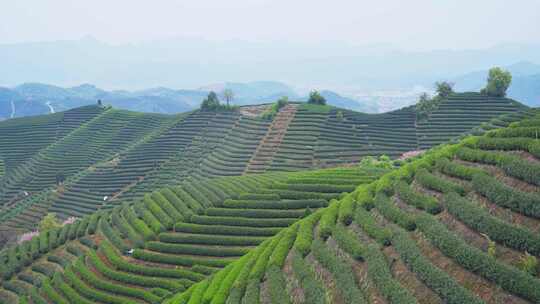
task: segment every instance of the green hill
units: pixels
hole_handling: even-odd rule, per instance
[[[37,302],[47,299],[56,303],[70,302],[83,303],[94,301],[110,303],[143,302],[157,303],[173,293],[185,290],[208,275],[226,266],[297,220],[327,206],[331,200],[341,197],[343,192],[353,191],[358,183],[368,183],[388,170],[372,167],[352,167],[295,173],[271,173],[238,177],[223,177],[200,181],[188,180],[178,186],[164,188],[145,195],[143,199],[130,204],[125,204],[106,211],[100,211],[57,229],[46,232],[21,245],[4,250],[0,255],[0,271],[2,275],[2,288],[0,292],[0,300],[11,303],[27,294]],[[38,291],[31,286],[42,286]]]
[[[540,254],[540,140],[540,115],[507,128],[489,132],[483,137],[471,137],[457,144],[439,147],[368,184],[360,184],[354,191],[283,230],[222,270],[169,299],[165,303],[440,303],[540,303],[540,268],[536,259]]]
[[[180,183],[187,178],[207,178],[279,171],[292,171],[330,167],[357,162],[366,155],[395,157],[412,150],[423,149],[469,132],[491,118],[506,114],[509,121],[521,117],[527,108],[516,102],[502,98],[496,99],[467,94],[457,94],[444,102],[425,122],[417,122],[413,107],[382,114],[365,114],[327,106],[323,107],[304,104],[291,104],[283,109],[271,120],[245,115],[243,111],[217,112],[196,111],[178,115],[147,114],[90,106],[50,115],[10,120],[0,123],[0,155],[5,163],[5,177],[1,180],[0,193],[1,214],[4,227],[32,229],[44,214],[55,211],[62,220],[72,216],[81,217],[103,208],[109,208],[136,199],[157,188]],[[445,111],[467,113],[455,117],[460,123],[440,121],[439,116]]]
[[[398,154],[418,148],[418,138],[406,135],[415,133],[416,116],[411,108],[380,115],[370,115],[326,107],[290,105],[270,122],[236,112],[194,112],[176,116],[152,115],[105,109],[44,148],[28,154],[22,163],[6,167],[4,198],[27,188],[31,191],[4,204],[0,219],[5,227],[33,227],[45,213],[58,212],[62,217],[77,216],[75,220],[0,251],[0,303],[411,303],[539,303],[538,265],[533,264],[539,254],[540,150],[538,138],[540,115],[515,103],[515,108],[493,114],[493,118],[472,116],[461,119],[479,119],[467,132],[486,135],[468,138],[456,144],[437,147],[419,157],[395,163],[401,167],[393,170],[390,162],[363,162],[359,165],[307,171],[301,170],[354,162],[364,155]],[[1,155],[6,160],[19,152],[13,146],[9,155]],[[348,146],[341,138],[348,138],[352,146]],[[56,186],[59,176],[66,180]],[[336,147],[335,153],[323,147]]]

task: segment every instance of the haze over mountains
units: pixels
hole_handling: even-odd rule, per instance
[[[380,112],[396,109],[413,103],[421,92],[432,90],[433,82],[441,80],[453,80],[458,91],[476,91],[484,85],[488,67],[499,65],[507,68],[515,75],[508,95],[531,106],[540,105],[540,65],[540,45],[501,45],[487,49],[465,50],[448,50],[405,52],[388,45],[354,45],[338,42],[317,44],[233,41],[209,41],[191,38],[163,40],[136,44],[111,45],[86,36],[82,40],[9,44],[0,45],[0,63],[3,72],[0,78],[0,115],[1,119],[48,113],[93,103],[99,98],[116,107],[146,112],[177,113],[196,108],[209,90],[220,91],[226,87],[232,89],[235,94],[235,103],[240,105],[271,102],[284,95],[291,99],[304,100],[309,90],[319,89],[332,105],[365,112]],[[268,79],[273,81],[252,81],[257,79]],[[49,86],[35,83],[54,84]]]
[[[474,71],[487,69],[495,65],[506,66],[522,61],[540,62],[540,45],[501,45],[486,49],[465,50],[404,51],[389,45],[355,45],[342,42],[299,43],[255,42],[233,40],[217,41],[189,38],[162,40],[132,44],[113,45],[101,42],[91,37],[87,37],[82,40],[9,44],[0,45],[0,62],[4,72],[0,77],[0,85],[13,86],[27,82],[40,82],[68,86],[90,83],[100,87],[134,90],[161,86],[179,88],[194,88],[223,81],[242,82],[264,79],[279,81],[299,87],[338,89],[353,88],[363,90],[404,88],[419,85],[430,86],[433,82],[442,78],[452,78]]]
[[[233,90],[235,96],[233,103],[237,105],[257,104],[273,102],[283,96],[288,96],[291,100],[302,101],[307,100],[307,95],[302,96],[290,87],[282,83],[267,81],[259,81],[247,83],[223,83],[211,85],[192,90],[177,90],[163,87],[159,87],[137,91],[129,91],[121,90],[107,91],[90,84],[85,84],[68,88],[38,83],[27,83],[11,88],[0,88],[0,120],[4,119],[51,113],[62,111],[85,105],[95,104],[98,100],[102,100],[104,104],[111,105],[116,108],[125,109],[142,112],[150,112],[170,114],[184,112],[197,109],[202,101],[210,91],[222,92],[226,88]],[[329,104],[345,108],[366,112],[378,112],[375,104],[362,103],[350,98],[344,97],[332,91],[324,90],[320,93],[328,100]]]

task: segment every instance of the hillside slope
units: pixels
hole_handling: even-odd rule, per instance
[[[357,184],[371,182],[388,170],[367,166],[294,173],[274,173],[236,177],[224,177],[207,180],[188,180],[178,186],[163,188],[147,194],[141,200],[92,214],[60,228],[46,231],[19,245],[0,252],[0,272],[1,276],[0,303],[15,303],[29,296],[33,303],[141,303],[157,303],[174,293],[183,290],[229,264],[300,218],[328,205],[330,200],[341,197],[343,192],[353,191]]]
[[[457,144],[440,147],[369,184],[360,185],[355,190],[277,234],[212,276],[169,299],[165,303],[448,303],[540,303],[540,269],[536,261],[540,254],[540,139],[540,113],[534,117],[514,124],[507,128],[491,131],[480,137],[471,137]]]
[[[368,164],[362,166],[286,173],[272,173],[204,179],[187,179],[181,184],[149,192],[141,199],[97,212],[35,236],[19,245],[0,252],[1,303],[363,303],[367,301],[385,303],[536,303],[540,300],[538,270],[526,264],[540,254],[538,246],[540,185],[540,114],[507,127],[491,131],[480,137],[471,137],[457,144],[439,147],[391,172]]]
[[[479,96],[460,95],[447,100],[423,123],[417,122],[413,107],[382,114],[365,114],[331,107],[302,104],[291,104],[292,114],[286,114],[286,108],[274,120],[278,122],[282,114],[288,116],[283,123],[275,123],[269,120],[243,115],[238,111],[222,112],[195,111],[173,116],[139,113],[93,106],[37,118],[12,120],[0,123],[2,133],[0,153],[6,164],[5,176],[0,181],[0,195],[2,227],[32,229],[42,216],[49,212],[56,212],[62,220],[72,216],[81,217],[103,208],[111,208],[125,202],[140,198],[146,193],[165,186],[178,184],[188,178],[209,178],[223,176],[237,176],[250,172],[294,171],[355,163],[365,156],[389,155],[395,157],[409,151],[428,147],[469,132],[492,118],[506,113],[509,121],[521,117],[526,107],[507,99],[486,99]],[[453,119],[445,121],[439,118],[445,112],[457,113]],[[38,128],[25,126],[24,121],[38,122]],[[81,114],[97,111],[83,120]]]

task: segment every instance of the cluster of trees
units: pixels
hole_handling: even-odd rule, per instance
[[[232,110],[237,108],[229,103],[234,99],[234,93],[229,89],[225,89],[221,94],[225,100],[227,104],[222,104],[218,96],[215,92],[211,91],[208,95],[202,102],[200,108],[202,110],[210,111],[215,110]],[[308,102],[310,104],[322,105],[326,105],[326,99],[316,90],[310,91]],[[287,97],[281,97],[277,102],[273,110],[278,110],[290,102]]]
[[[215,92],[211,91],[208,95],[202,102],[200,107],[202,111],[223,110],[232,110],[236,108],[229,103],[234,99],[234,94],[231,89],[227,89],[222,92],[222,94],[226,101],[226,104],[221,104],[218,96]]]
[[[318,91],[314,90],[310,92],[308,102],[310,104],[322,105],[326,105],[326,100]]]
[[[62,224],[58,221],[55,213],[49,213],[39,222],[38,227],[38,231],[43,231],[41,232],[49,231],[49,230],[62,227]]]
[[[420,95],[418,103],[416,104],[416,108],[417,116],[418,120],[426,119],[430,113],[437,109],[442,100],[447,97],[454,92],[453,89],[454,83],[445,81],[435,83],[435,86],[437,95],[431,98],[426,92]]]
[[[419,120],[425,119],[431,112],[438,108],[441,101],[454,93],[453,89],[454,83],[446,81],[443,81],[435,83],[436,94],[433,98],[426,93],[422,93],[416,106],[417,116]],[[509,72],[498,67],[495,67],[489,70],[489,73],[486,87],[482,89],[480,93],[489,96],[498,97],[502,97],[506,96],[506,92],[511,83],[512,77]]]

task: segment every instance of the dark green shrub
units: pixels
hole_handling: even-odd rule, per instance
[[[134,209],[136,212],[142,219],[147,226],[152,229],[153,233],[157,234],[161,232],[163,232],[167,230],[157,218],[146,208],[144,204],[138,203],[134,204]]]
[[[386,218],[391,221],[408,230],[413,230],[416,228],[415,219],[411,214],[405,212],[393,203],[392,203],[390,198],[384,193],[381,192],[376,194],[375,201],[375,206],[380,213]]]
[[[260,284],[259,280],[250,279],[247,284],[244,296],[241,303],[244,304],[259,304],[260,302]]]
[[[249,280],[254,280],[261,281],[268,266],[269,260],[277,245],[283,237],[285,233],[281,233],[266,241],[264,241],[270,243],[266,247],[257,258],[257,259],[249,275]]]
[[[218,287],[219,287],[215,293],[212,297],[211,304],[225,304],[226,301],[236,280],[240,277],[242,271],[250,261],[253,255],[251,253],[244,256],[237,261],[233,264],[231,264],[232,268],[223,279]]]
[[[322,213],[319,224],[319,236],[325,240],[331,235],[336,223],[339,210],[339,205],[340,205],[338,201],[333,201],[328,208],[322,210]]]
[[[90,220],[91,219],[87,216],[85,216],[81,221],[77,228],[77,232],[76,233],[77,237],[82,237],[86,234]]]
[[[498,166],[507,174],[532,184],[540,185],[540,164],[531,163],[517,156],[507,154],[500,152],[494,152],[470,149],[470,148],[463,147],[458,150],[456,154],[460,159],[468,161],[477,162]]]
[[[488,235],[490,239],[520,251],[526,251],[535,255],[540,255],[540,237],[536,234],[523,227],[516,226],[508,223],[493,216],[483,208],[478,206],[454,193],[450,193],[444,196],[444,200],[447,207],[448,212],[453,215],[462,222],[476,231]]]
[[[293,246],[299,253],[305,256],[309,253],[314,235],[313,231],[315,226],[321,217],[321,212],[319,211],[302,220],[298,224],[299,226],[297,236]]]
[[[281,232],[282,235],[280,240],[277,244],[273,252],[270,257],[269,261],[269,265],[273,265],[281,268],[284,264],[286,258],[288,254],[296,239],[297,232],[299,225],[295,224],[288,228],[287,228]]]
[[[422,186],[428,189],[437,191],[443,193],[455,192],[461,194],[459,195],[464,195],[466,191],[464,187],[460,185],[450,181],[444,179],[429,172],[425,169],[419,169],[415,176],[415,180]]]
[[[186,220],[190,220],[189,219],[194,213],[189,207],[188,205],[181,200],[180,199],[175,193],[168,188],[166,188],[160,191],[163,196],[177,209]]]
[[[107,217],[101,217],[99,221],[99,228],[100,230],[109,241],[117,248],[121,251],[124,252],[129,249],[122,239],[111,227],[106,218]]]
[[[472,180],[472,185],[474,190],[486,197],[493,203],[503,207],[508,208],[516,212],[529,216],[540,218],[540,196],[536,194],[519,191],[499,181],[495,178],[487,174],[475,174]]]
[[[48,252],[49,250],[49,244],[48,231],[44,231],[46,232],[41,232],[39,235],[39,252],[43,254]]]
[[[437,168],[443,173],[453,177],[455,177],[467,180],[471,180],[474,174],[485,172],[483,170],[476,168],[466,166],[452,162],[446,158],[440,158],[436,163]]]
[[[338,257],[335,252],[332,252],[330,248],[325,245],[320,239],[315,239],[312,248],[312,252],[315,257],[333,276],[336,282],[336,287],[338,288],[346,303],[368,303],[365,298],[363,293],[359,288],[353,271],[351,265],[342,258]]]
[[[529,144],[534,141],[529,138],[505,138],[483,137],[477,138],[475,144],[471,147],[478,148],[484,150],[506,150],[510,151],[515,150],[521,150],[528,151]]]
[[[110,268],[99,258],[94,250],[89,250],[88,257],[94,267],[104,276],[116,281],[122,282],[127,284],[143,286],[148,287],[158,287],[165,288],[169,290],[176,290],[182,288],[182,284],[180,284],[172,280],[163,279],[159,278],[143,276],[122,272],[117,271]]]
[[[354,221],[359,227],[371,237],[375,239],[379,243],[386,246],[390,245],[391,235],[391,231],[387,228],[383,228],[378,225],[376,221],[373,217],[371,213],[362,208],[357,208]]]
[[[380,293],[387,299],[389,303],[401,304],[410,303],[417,303],[417,302],[413,295],[396,280],[393,277],[384,255],[376,245],[369,245],[365,252],[365,258],[369,277],[374,283]]]
[[[540,301],[540,280],[525,273],[511,266],[499,262],[494,258],[476,248],[469,245],[463,240],[448,230],[445,226],[430,215],[425,214],[417,218],[418,227],[427,238],[447,256],[452,258],[466,269],[483,277],[495,283],[508,292],[514,293],[524,298],[534,302]]]
[[[214,267],[224,267],[229,264],[232,260],[221,258],[217,259],[203,258],[165,254],[157,253],[149,251],[145,251],[140,249],[135,249],[133,253],[133,258],[144,260],[144,261],[162,263],[174,265],[188,266],[192,266],[198,264]]]
[[[161,209],[169,216],[172,218],[173,222],[183,221],[184,219],[183,215],[176,208],[176,207],[171,204],[167,198],[159,192],[153,192],[151,195],[151,199],[158,204]]]
[[[338,224],[334,229],[332,236],[335,240],[340,248],[346,252],[352,257],[357,260],[362,260],[366,249],[364,245],[359,241],[357,236],[352,232],[348,230],[342,225]]]
[[[131,263],[123,259],[112,245],[107,241],[105,240],[100,243],[100,250],[103,252],[109,263],[117,269],[127,272],[150,277],[162,277],[183,279],[184,278],[195,282],[203,280],[204,276],[196,272],[179,268],[178,269],[172,268],[164,268],[152,267],[134,263]]]
[[[120,304],[124,302],[123,298],[116,297],[90,288],[75,274],[70,266],[64,270],[65,281],[58,280],[57,286],[72,303],[76,303],[89,304],[93,302],[86,298],[96,301],[114,304]]]
[[[287,292],[287,283],[284,274],[279,267],[275,266],[270,266],[267,271],[268,287],[269,294],[270,298],[270,303],[275,304],[288,304],[292,303],[290,297]]]
[[[144,221],[138,218],[134,211],[129,207],[127,207],[122,210],[123,211],[123,215],[127,220],[132,227],[140,234],[142,235],[143,240],[147,241],[155,239],[155,235],[153,231],[148,227]]]
[[[218,257],[241,256],[246,254],[249,248],[238,247],[220,246],[214,246],[210,247],[187,244],[182,244],[166,243],[150,241],[145,243],[145,248],[154,251],[166,253],[177,254],[199,255],[206,256],[220,256]]]
[[[463,287],[445,272],[433,264],[425,257],[412,239],[404,231],[396,229],[393,233],[392,243],[403,261],[412,272],[416,274],[419,279],[441,297],[442,300],[450,304],[460,304],[464,303],[479,304],[485,303],[477,298],[467,289]]]
[[[287,227],[297,221],[293,218],[262,219],[254,218],[237,217],[217,216],[206,216],[194,215],[192,218],[192,222],[196,224],[209,225],[215,225],[238,226],[244,226],[257,228],[274,227]]]
[[[540,159],[540,141],[538,140],[534,140],[536,141],[531,142],[529,146],[528,147],[528,151],[537,158]]]
[[[49,235],[49,251],[54,249],[58,247],[59,245],[58,240],[58,236],[60,229],[56,228],[55,228],[48,231]]]
[[[144,241],[141,237],[129,224],[120,214],[120,208],[115,208],[111,213],[111,219],[113,224],[115,228],[117,228],[122,235],[130,240],[134,247],[140,248],[144,245]],[[128,208],[130,207],[125,207]]]
[[[266,239],[265,237],[247,236],[233,236],[219,235],[211,234],[213,235],[201,234],[175,233],[161,233],[159,236],[159,241],[166,243],[200,244],[211,245],[220,245],[251,246],[255,246],[261,243]]]
[[[270,236],[274,235],[279,232],[282,228],[270,227],[265,227],[261,228],[253,227],[231,226],[221,225],[203,225],[179,222],[175,224],[175,231],[180,232],[192,233],[209,234],[227,235],[242,236]]]
[[[96,212],[90,216],[90,218],[87,230],[89,234],[94,234],[96,231],[98,226],[98,222],[102,214],[101,212]]]
[[[175,221],[172,217],[172,214],[167,214],[148,194],[144,197],[143,201],[146,207],[159,222],[163,225],[165,229],[170,229],[172,228]]]
[[[439,203],[437,199],[431,196],[425,195],[417,192],[412,189],[410,185],[403,181],[399,181],[401,182],[396,183],[395,190],[400,199],[409,205],[414,206],[419,209],[424,210],[432,214],[436,214],[442,211],[442,208]]]
[[[354,212],[356,207],[356,203],[354,194],[348,194],[341,200],[339,208],[338,215],[339,222],[343,223],[345,225],[349,225],[352,221],[354,216]]]
[[[47,297],[50,300],[54,303],[59,304],[69,304],[69,302],[62,297],[51,285],[49,279],[44,279],[42,283],[42,289],[44,293]]]
[[[324,304],[327,302],[325,300],[326,296],[325,289],[322,283],[316,279],[316,275],[314,271],[308,263],[303,259],[301,254],[297,252],[293,252],[292,261],[292,268],[295,276],[304,290],[305,298],[305,303],[316,304]]]
[[[525,127],[519,126],[521,127],[508,128],[504,128],[491,131],[485,134],[487,137],[510,138],[522,137],[538,139],[540,138],[540,126],[531,126]]]
[[[104,280],[96,275],[85,266],[82,259],[78,259],[74,264],[74,268],[84,280],[90,284],[98,289],[106,291],[116,295],[117,294],[136,298],[144,300],[151,303],[158,303],[161,297],[158,297],[149,292],[139,289],[133,288],[118,284],[111,283],[110,281]],[[95,261],[95,257],[91,257],[91,261]]]

